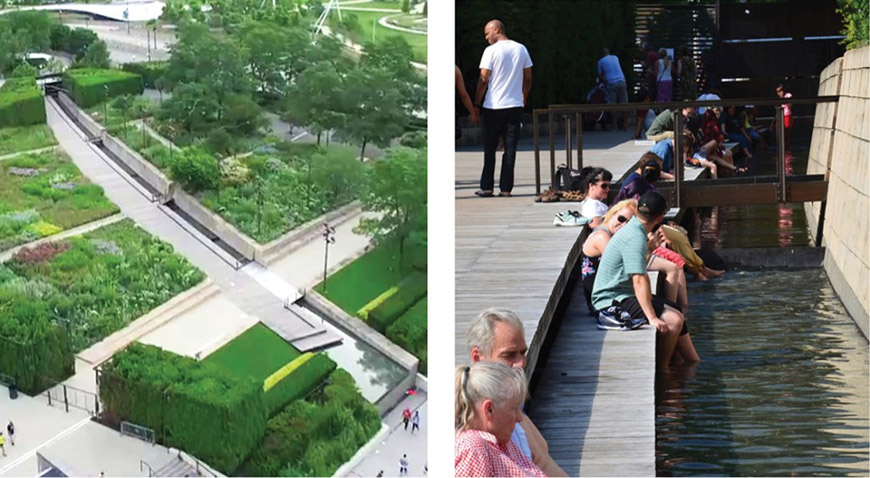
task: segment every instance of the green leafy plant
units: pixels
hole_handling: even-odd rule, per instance
[[[75,103],[81,107],[86,108],[114,97],[127,94],[134,95],[140,95],[144,90],[142,79],[139,75],[119,70],[88,68],[66,70],[64,77],[64,85],[69,91]]]
[[[0,127],[17,126],[45,123],[46,117],[44,103],[41,92],[37,86],[34,77],[26,78],[9,78],[0,88]]]

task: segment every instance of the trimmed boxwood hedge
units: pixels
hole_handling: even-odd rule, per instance
[[[82,108],[87,108],[110,98],[127,94],[134,95],[140,95],[144,90],[142,78],[140,75],[120,70],[83,68],[67,70],[64,75],[64,85],[69,91],[75,103]]]
[[[398,291],[382,303],[370,311],[368,317],[368,324],[381,333],[385,333],[386,328],[415,304],[427,295],[427,277],[425,273],[416,271],[400,282]]]
[[[142,77],[143,84],[145,88],[156,88],[155,83],[157,79],[165,75],[168,70],[169,62],[165,61],[156,61],[152,62],[144,62],[126,63],[121,66],[122,70],[139,75]]]
[[[0,89],[0,127],[17,126],[46,123],[46,115],[42,93],[33,78],[9,78]]]
[[[5,374],[12,377],[21,391],[32,396],[39,393],[52,383],[61,381],[74,374],[74,356],[66,336],[58,327],[41,317],[30,314],[34,309],[47,308],[45,304],[37,301],[33,301],[16,307],[12,303],[10,307],[0,306],[0,315],[5,317],[0,323],[0,369]],[[10,302],[4,300],[4,289],[0,287],[0,305],[10,305]]]
[[[266,424],[266,410],[261,382],[234,377],[217,366],[165,351],[155,346],[134,343],[118,354],[101,369],[99,382],[100,394],[104,404],[104,419],[114,425],[123,420],[154,429],[160,442],[167,446],[178,447],[205,461],[224,473],[231,474],[248,455],[263,435]]]
[[[304,398],[310,393],[331,373],[337,368],[336,363],[323,353],[317,353],[281,380],[265,393],[265,401],[270,417],[281,411],[286,405],[295,400]],[[304,358],[301,356],[297,360]]]

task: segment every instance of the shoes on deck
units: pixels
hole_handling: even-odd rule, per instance
[[[606,309],[599,311],[597,318],[597,328],[604,330],[619,330],[624,331],[636,329],[647,323],[646,319],[631,318],[629,313],[615,306],[611,306]]]
[[[553,222],[554,226],[567,226],[571,227],[576,226],[582,226],[589,223],[590,219],[583,217],[576,211],[569,211],[565,212],[556,213]]]

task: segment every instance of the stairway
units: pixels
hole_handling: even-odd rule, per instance
[[[168,462],[161,467],[155,470],[152,476],[159,477],[189,477],[202,476],[196,469],[196,468],[180,457],[176,455],[171,458]]]

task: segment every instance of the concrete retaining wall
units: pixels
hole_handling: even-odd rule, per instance
[[[825,174],[829,181],[822,236],[826,249],[824,265],[833,286],[849,312],[866,337],[870,331],[870,288],[870,219],[867,212],[870,207],[870,110],[870,46],[848,52],[843,57],[832,62],[820,75],[819,95],[840,95],[839,104],[818,104],[814,125],[808,168],[808,174]],[[806,212],[812,235],[816,236],[823,203],[807,203]]]
[[[262,246],[258,246],[257,258],[259,262],[268,265],[275,260],[279,259],[306,244],[315,236],[322,234],[322,224],[327,221],[334,228],[361,213],[361,205],[359,201],[354,201],[338,209],[327,213],[304,224],[286,233],[280,237]]]
[[[162,196],[161,202],[166,202],[172,197],[172,193],[175,188],[173,182],[155,166],[131,148],[121,141],[110,135],[106,132],[103,137],[103,146],[114,155]]]
[[[309,289],[302,300],[307,306],[329,318],[333,322],[353,336],[373,347],[400,365],[407,373],[402,382],[381,398],[376,404],[381,414],[384,415],[397,405],[404,398],[406,390],[416,385],[419,360],[411,354],[389,340],[377,331],[366,324],[361,320],[348,314],[343,310],[330,302],[315,291]]]
[[[68,113],[72,115],[84,128],[86,133],[90,137],[94,138],[103,136],[105,129],[85,112],[79,108],[69,96],[63,92],[59,92],[57,96],[58,101]]]
[[[175,188],[172,195],[176,205],[183,211],[216,235],[223,241],[246,258],[255,260],[257,249],[257,244],[217,214],[209,210],[193,197],[179,188]]]

